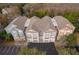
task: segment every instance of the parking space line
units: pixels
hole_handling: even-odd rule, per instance
[[[8,48],[8,47],[5,46],[2,52],[2,53],[6,53],[6,52]]]
[[[11,47],[9,46],[7,51],[5,52],[8,53],[10,51]]]

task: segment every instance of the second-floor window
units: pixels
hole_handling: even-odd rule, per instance
[[[26,34],[27,38],[28,43],[29,42],[33,42],[33,34],[32,33],[28,33]]]
[[[27,33],[27,41],[30,42],[39,42],[39,38],[38,33]]]
[[[39,38],[38,33],[33,33],[33,41],[35,42],[39,42]]]
[[[43,42],[54,42],[55,40],[56,32],[47,32],[49,33],[44,33],[43,36]]]
[[[43,36],[43,42],[49,42],[50,40],[50,33],[44,33]]]

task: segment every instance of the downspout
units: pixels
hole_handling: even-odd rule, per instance
[[[27,27],[25,27],[23,31],[25,38],[26,42],[27,41],[26,32]]]
[[[56,25],[55,27],[56,31],[57,31],[55,39],[56,39],[55,41],[57,41],[58,38],[57,38],[59,33],[58,27]]]
[[[27,41],[26,30],[29,25],[30,21],[30,19],[27,19],[27,21],[25,23],[23,32],[25,37],[26,42]]]
[[[58,25],[55,19],[54,18],[52,19],[51,20],[57,32],[55,37],[55,41],[56,41],[59,33],[58,26]]]

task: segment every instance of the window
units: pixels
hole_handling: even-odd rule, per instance
[[[43,36],[43,42],[49,42],[50,40],[50,33],[44,33]]]
[[[45,33],[45,39],[49,39],[49,35],[51,35],[49,33]]]
[[[51,32],[50,35],[50,37],[55,37],[56,36],[56,32]]]
[[[50,40],[51,42],[55,42],[56,32],[51,32],[50,35]]]
[[[28,43],[29,42],[33,42],[33,34],[32,33],[28,33],[26,34],[27,38]]]
[[[50,41],[53,42],[55,42],[55,37],[50,37]]]
[[[33,39],[37,39],[38,34],[37,33],[33,33]]]
[[[39,38],[38,33],[33,33],[33,38],[34,42],[39,42]]]
[[[18,31],[19,35],[21,40],[25,40],[25,37],[23,31],[19,30]]]

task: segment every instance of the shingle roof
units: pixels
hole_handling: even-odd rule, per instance
[[[58,27],[58,29],[62,29],[66,27],[66,25],[69,25],[72,29],[73,27],[73,26],[67,19],[62,16],[56,16],[52,18],[55,20],[56,20]]]
[[[19,16],[19,17],[15,19],[17,20],[13,22],[13,24],[18,26],[16,27],[22,30],[24,30],[24,25],[26,21],[28,18],[24,16]]]
[[[35,24],[37,20],[41,20],[39,19],[41,18],[34,16],[30,18],[31,20],[29,26],[27,27],[27,31],[32,30],[36,30],[33,28],[33,24]]]
[[[31,26],[27,28],[29,28],[32,29],[38,32],[44,32],[49,30],[50,29],[55,30],[55,28],[52,23],[51,21],[51,17],[47,16],[46,16],[42,18],[41,19],[37,17],[33,17],[31,18],[32,20]],[[34,20],[34,24],[33,22]]]
[[[61,16],[56,16],[52,18],[48,16],[46,16],[40,19],[39,17],[34,16],[30,18],[28,18],[24,16],[20,16],[16,18],[17,19],[12,22],[14,25],[17,25],[17,28],[23,30],[24,30],[24,27],[27,19],[30,19],[30,23],[26,30],[28,32],[30,30],[36,31],[39,32],[47,32],[49,30],[56,30],[56,29],[53,23],[52,22],[53,18],[57,23],[58,27],[58,29],[62,29],[65,28],[66,25],[70,26],[70,27],[72,30],[74,26],[65,18]]]

